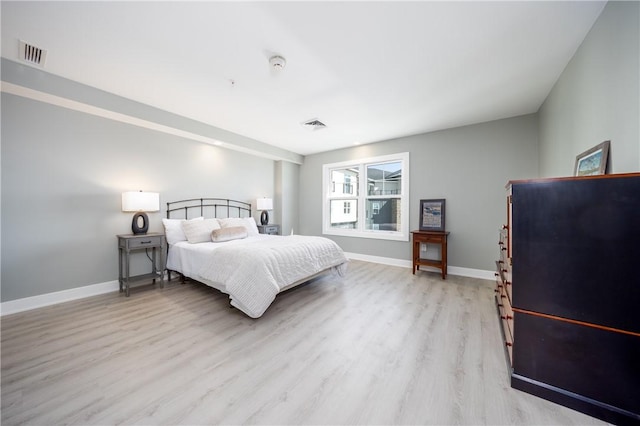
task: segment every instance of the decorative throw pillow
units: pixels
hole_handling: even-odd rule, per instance
[[[189,243],[194,243],[211,242],[211,234],[214,229],[221,229],[217,219],[205,219],[200,221],[187,221],[182,223],[182,229]]]
[[[164,226],[166,239],[168,244],[174,244],[182,241],[186,241],[187,238],[182,229],[182,223],[188,220],[182,219],[169,219],[163,218],[162,222]],[[200,221],[203,220],[203,217],[198,217],[188,221]]]
[[[245,218],[228,218],[218,219],[218,220],[222,229],[223,228],[242,226],[247,229],[247,233],[249,237],[259,235],[257,225],[253,217],[247,217]]]
[[[223,242],[238,239],[242,239],[247,237],[248,235],[246,228],[243,226],[238,226],[234,227],[229,227],[217,229],[212,231],[211,236],[211,241],[216,242]]]

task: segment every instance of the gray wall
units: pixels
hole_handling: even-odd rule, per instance
[[[540,174],[544,177],[572,175],[576,156],[605,140],[611,140],[609,172],[616,173],[640,171],[640,2],[609,2],[548,96],[539,112],[540,128]]]
[[[281,224],[281,235],[288,235],[298,230],[299,178],[299,165],[285,161],[277,161],[275,165],[275,185],[276,191],[274,203],[277,208],[277,213],[270,222]]]
[[[166,201],[203,196],[220,196],[255,203],[255,198],[274,193],[274,161],[189,140],[2,93],[1,167],[2,199],[2,248],[1,281],[2,301],[6,301],[88,285],[116,280],[118,272],[116,234],[130,233],[132,213],[121,213],[121,192],[131,190],[146,190],[160,193],[163,212],[149,214],[152,231],[161,231]],[[139,268],[147,261],[138,258]]]
[[[538,172],[537,115],[529,115],[403,138],[347,149],[307,156],[300,170],[300,230],[302,234],[322,235],[322,164],[403,152],[410,152],[410,229],[418,229],[419,199],[446,198],[446,227],[450,234],[448,255],[449,265],[482,270],[492,270],[497,253],[498,228],[505,222],[505,185],[509,179],[536,178]],[[411,259],[411,243],[348,237],[330,236],[347,252],[407,260]]]
[[[511,179],[572,175],[575,155],[605,140],[611,139],[611,171],[618,173],[640,170],[640,55],[639,38],[640,4],[636,2],[609,2],[537,114],[507,119],[309,156],[298,166],[303,157],[225,131],[150,108],[2,59],[2,80],[168,125],[212,138],[227,140],[250,152],[265,152],[281,162],[212,146],[2,93],[1,173],[2,199],[1,301],[7,301],[117,279],[117,252],[115,235],[130,231],[131,214],[120,212],[120,193],[140,189],[161,192],[161,202],[205,195],[226,197],[252,202],[258,197],[273,193],[275,203],[272,222],[281,223],[283,233],[321,235],[322,164],[400,152],[410,151],[410,228],[417,229],[420,198],[447,198],[447,228],[450,232],[449,265],[484,270],[494,270],[498,227],[505,221],[504,184]],[[410,260],[410,243],[331,236],[348,252]],[[152,230],[160,231],[162,212],[150,214]]]

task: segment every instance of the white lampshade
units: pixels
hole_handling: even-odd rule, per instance
[[[159,193],[151,192],[131,191],[122,193],[122,212],[138,212],[142,211],[147,212],[155,212],[160,210]]]
[[[256,209],[259,210],[272,210],[273,208],[273,200],[269,198],[260,198],[256,200]]]

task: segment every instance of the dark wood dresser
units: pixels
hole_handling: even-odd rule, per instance
[[[640,173],[519,181],[511,181],[507,186],[507,223],[500,232],[500,257],[496,264],[496,302],[500,318],[511,375],[512,387],[538,396],[615,424],[640,424]]]

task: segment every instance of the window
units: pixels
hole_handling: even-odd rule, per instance
[[[408,241],[409,153],[396,154],[353,161],[329,164],[323,166],[324,205],[323,210],[323,230],[325,234]]]

